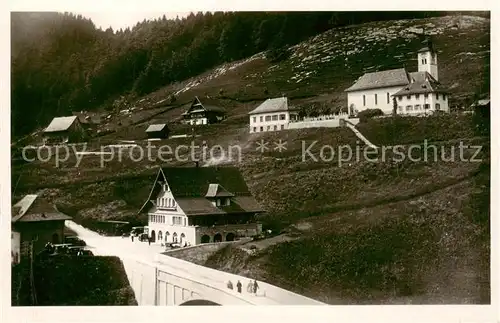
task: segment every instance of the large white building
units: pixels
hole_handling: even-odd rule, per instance
[[[256,108],[248,113],[250,120],[249,124],[250,130],[249,128],[250,133],[264,132],[271,131],[276,131],[288,129],[288,124],[292,121],[297,120],[298,112],[289,107],[287,98],[285,97],[268,99]]]
[[[263,226],[255,221],[255,216],[263,211],[249,191],[244,179],[238,169],[234,167],[173,167],[171,168],[160,168],[148,199],[139,212],[148,212],[148,222],[147,233],[153,242],[162,243],[179,243],[183,245],[194,245],[211,242],[233,241],[239,237],[246,237],[260,234]]]
[[[368,109],[380,109],[386,114],[393,113],[394,99],[396,100],[397,110],[397,114],[419,114],[432,113],[436,111],[442,111],[449,112],[448,99],[447,91],[440,84],[438,78],[438,71],[437,54],[433,47],[429,39],[426,46],[417,52],[418,67],[418,71],[409,73],[405,68],[396,69],[367,73],[362,76],[350,87],[346,89],[348,105],[350,112],[356,113]]]

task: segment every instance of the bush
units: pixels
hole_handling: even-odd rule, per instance
[[[365,122],[370,119],[376,116],[380,116],[384,115],[384,114],[381,109],[368,109],[358,113],[358,118],[359,118],[361,123]]]
[[[88,306],[93,305],[137,305],[133,291],[130,286],[121,260],[116,257],[51,257],[40,259],[34,263],[35,284],[36,288],[38,305],[43,306],[59,306],[66,305],[73,306],[84,305]],[[19,305],[23,306],[30,305],[29,275],[25,275],[30,271],[25,268],[27,264],[21,264],[15,267],[12,278],[16,277],[16,286],[20,278],[23,283],[19,292],[13,300],[13,305]]]

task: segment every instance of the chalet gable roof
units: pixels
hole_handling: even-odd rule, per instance
[[[44,131],[45,133],[50,132],[54,132],[65,131],[69,129],[77,119],[77,116],[70,116],[66,117],[57,117],[53,119],[49,125]]]
[[[165,124],[153,124],[149,125],[147,129],[146,128],[146,132],[156,132],[163,131],[168,129],[166,122]]]
[[[25,196],[12,207],[12,216],[11,221],[12,223],[21,222],[28,222],[51,221],[59,220],[62,221],[67,220],[71,220],[71,217],[61,213],[51,204],[41,198],[40,199],[38,195],[30,194]]]
[[[211,183],[209,185],[207,193],[206,192],[205,197],[231,197],[235,195],[231,193],[226,190],[225,188],[218,184],[215,184]]]
[[[224,113],[225,111],[223,108],[219,107],[217,102],[215,100],[207,98],[203,98],[203,104],[202,101],[196,96],[193,100],[190,107],[188,109],[183,115],[188,115],[195,112],[199,110],[202,111],[208,111],[220,113]]]
[[[290,109],[288,105],[288,99],[285,97],[280,97],[278,98],[270,98],[266,100],[262,103],[256,108],[248,113],[248,114],[252,114],[269,113],[274,112],[289,111]]]
[[[409,95],[415,94],[436,93],[447,93],[444,87],[427,72],[414,72],[410,74],[410,83],[392,95],[392,96]]]
[[[186,215],[221,214],[225,214],[239,212],[262,212],[262,209],[250,192],[245,181],[238,168],[234,167],[167,167],[159,170],[152,189],[147,200],[139,212],[145,211],[151,201],[156,198],[161,191],[163,183],[166,183],[177,203]],[[214,207],[209,198],[212,197],[230,197],[232,202],[230,206],[236,204],[231,208]]]

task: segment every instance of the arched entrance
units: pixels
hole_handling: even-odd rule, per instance
[[[173,235],[172,242],[176,243],[177,241],[178,243],[178,237],[176,232],[174,232]]]
[[[183,303],[178,306],[197,306],[201,305],[216,306],[220,306],[222,305],[211,301],[198,299],[200,300],[190,300]]]
[[[226,236],[226,241],[234,241],[235,239],[235,234],[233,233],[228,233]]]
[[[201,243],[209,243],[210,241],[210,236],[206,235],[203,235],[201,238]]]
[[[170,235],[170,234],[167,230],[165,233],[165,242],[168,242],[168,238]]]
[[[59,236],[57,233],[54,233],[52,236],[51,242],[53,243],[51,244],[58,244],[60,243]]]
[[[151,237],[150,235],[151,241],[151,242],[155,242],[156,240],[156,235],[154,230],[151,231]]]
[[[183,232],[180,236],[180,242],[182,245],[185,241],[185,235]]]
[[[163,237],[162,231],[159,231],[158,234],[158,240],[161,241],[162,241]]]
[[[222,235],[219,233],[217,233],[214,237],[214,242],[222,242]]]

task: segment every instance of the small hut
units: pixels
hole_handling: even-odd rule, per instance
[[[169,129],[167,125],[168,124],[151,124],[146,130],[147,135],[149,139],[164,139],[168,138],[169,133]]]

